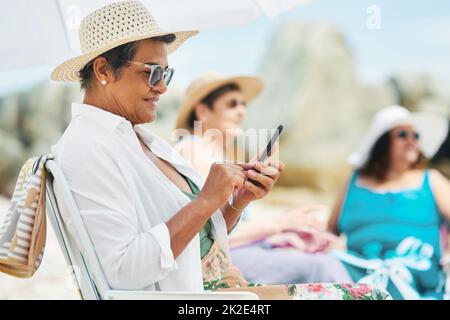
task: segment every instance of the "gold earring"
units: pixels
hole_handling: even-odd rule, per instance
[[[108,84],[107,83],[107,81],[105,80],[101,80],[101,84],[104,85]]]

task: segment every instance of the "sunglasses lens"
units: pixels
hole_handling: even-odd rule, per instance
[[[402,139],[407,139],[409,136],[410,135],[408,131],[403,130],[398,132],[398,137]],[[411,132],[411,138],[415,140],[419,140],[420,138],[420,134],[417,132]]]
[[[153,86],[157,85],[160,80],[162,79],[164,71],[162,67],[160,66],[155,66],[157,67],[153,69],[153,71],[150,76],[149,82],[151,86]]]
[[[229,105],[231,108],[235,108],[236,107],[239,105],[246,106],[246,103],[244,101],[240,101],[236,99],[232,99],[229,103]]]
[[[406,139],[408,137],[408,133],[406,131],[402,130],[403,131],[399,131],[398,136],[398,137],[402,139]]]
[[[166,86],[167,84],[168,86],[171,81],[173,76],[174,70],[175,69],[170,68],[165,72],[164,79]]]

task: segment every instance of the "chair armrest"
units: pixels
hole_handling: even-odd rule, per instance
[[[144,291],[112,290],[108,290],[104,299],[107,300],[259,300],[259,297],[255,293],[241,291],[237,292],[216,292],[206,291],[203,293],[179,292]]]

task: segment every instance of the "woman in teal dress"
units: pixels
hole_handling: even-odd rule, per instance
[[[439,116],[428,114],[412,114],[405,108],[398,106],[390,106],[378,112],[368,133],[363,139],[357,151],[351,155],[350,161],[356,168],[341,191],[329,221],[329,230],[337,234],[345,234],[347,239],[347,252],[336,252],[355,282],[356,281],[374,284],[384,288],[396,299],[442,298],[445,281],[440,262],[443,248],[440,243],[440,227],[446,221],[450,220],[450,182],[438,171],[425,169],[426,159],[432,157],[446,137],[448,129],[448,122]]]

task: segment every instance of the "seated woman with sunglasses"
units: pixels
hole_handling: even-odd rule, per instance
[[[200,292],[204,291],[200,255],[200,230],[209,221],[215,243],[227,256],[228,252],[228,231],[236,222],[241,212],[229,206],[228,199],[233,191],[245,189],[244,182],[246,164],[219,164],[212,166],[210,174],[204,179],[164,141],[141,124],[155,122],[159,97],[166,92],[173,73],[168,66],[168,55],[178,48],[185,40],[198,33],[194,31],[163,32],[144,5],[136,1],[113,2],[95,11],[82,20],[80,27],[80,42],[83,54],[59,65],[52,73],[52,79],[62,81],[79,81],[84,92],[83,103],[72,103],[72,120],[63,135],[51,149],[65,177],[109,284],[114,289]],[[198,197],[192,200],[184,194],[191,190],[188,181],[194,182],[199,189]],[[61,211],[69,232],[76,233],[67,212]],[[275,184],[280,170],[271,166],[271,182]],[[246,204],[254,199],[251,194],[244,193],[239,202]],[[263,196],[272,189],[269,184],[258,196]],[[60,199],[58,186],[54,185],[56,198]]]
[[[373,284],[385,288],[397,299],[442,298],[444,281],[440,263],[442,249],[440,245],[440,227],[443,222],[450,219],[450,182],[438,171],[425,169],[426,157],[431,158],[445,139],[448,129],[448,123],[445,119],[435,115],[423,113],[412,114],[405,108],[398,106],[391,106],[381,110],[376,114],[372,126],[357,150],[348,158],[356,169],[341,191],[329,221],[329,230],[337,234],[345,234],[347,238],[347,253],[336,252],[337,256],[341,259],[354,280]]]
[[[300,297],[313,298],[325,297],[331,299],[345,296],[346,292],[359,291],[360,296],[372,297],[377,295],[369,287],[354,285],[341,285],[336,283],[349,282],[350,278],[337,258],[321,253],[305,253],[305,243],[299,236],[288,239],[295,245],[297,250],[282,248],[272,249],[269,239],[286,235],[290,232],[291,236],[309,231],[311,236],[308,249],[322,249],[338,237],[329,234],[328,238],[320,230],[319,222],[299,208],[272,218],[245,219],[230,233],[231,256],[234,268],[224,271],[218,282],[217,275],[205,277],[205,288],[223,287],[232,289],[239,286],[246,290],[253,283],[264,284],[264,287],[251,288],[259,294],[263,293],[273,298],[286,298],[285,288],[295,288]],[[262,88],[262,82],[259,78],[247,76],[227,77],[210,72],[193,81],[186,92],[181,106],[176,125],[181,140],[175,147],[205,178],[208,174],[213,161],[228,161],[233,158],[233,148],[227,149],[229,145],[240,132],[242,123],[245,117],[245,105],[259,94]],[[201,238],[201,256],[205,271],[220,265],[221,259],[214,247],[209,235],[210,228],[204,228]],[[289,285],[293,283],[316,283],[325,281],[329,284],[303,285]],[[232,202],[232,206],[242,209],[241,204]],[[254,178],[249,171],[249,177]],[[384,297],[381,292],[378,297]]]

